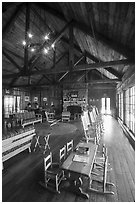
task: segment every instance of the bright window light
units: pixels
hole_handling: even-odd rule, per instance
[[[21,43],[25,46],[26,45],[26,41],[24,41]]]
[[[34,36],[30,33],[28,33],[28,37],[31,38]]]

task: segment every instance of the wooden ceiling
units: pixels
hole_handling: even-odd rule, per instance
[[[69,83],[94,83],[98,82],[105,83],[118,83],[126,72],[134,66],[135,44],[135,3],[131,2],[107,2],[100,3],[102,2],[49,2],[31,3],[3,2],[2,5],[2,80],[4,87],[37,87]],[[48,35],[49,39],[45,41],[44,36]],[[24,41],[28,42],[25,46],[21,43]],[[31,39],[28,35],[29,32],[33,35]],[[48,49],[48,53],[44,53],[44,49]]]

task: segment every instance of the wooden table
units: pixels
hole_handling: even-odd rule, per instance
[[[92,143],[91,142],[87,143],[82,142],[77,145],[76,149],[79,147],[84,147],[89,149],[89,153],[87,155],[81,154],[74,150],[63,163],[62,168],[65,172],[66,178],[67,178],[67,182],[69,182],[67,189],[87,199],[89,198],[89,195],[83,191],[82,187],[83,183],[82,178],[84,176],[88,177],[89,180],[94,161],[97,149],[97,145],[96,145]],[[75,160],[77,160],[76,158],[78,155],[84,157],[82,158],[88,160],[84,162],[80,161],[80,162]]]

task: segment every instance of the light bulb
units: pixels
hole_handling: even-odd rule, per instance
[[[36,50],[33,48],[31,48],[31,52],[34,52]]]
[[[49,36],[47,35],[45,35],[44,39],[47,40],[49,39]]]
[[[24,41],[21,43],[25,46],[26,45],[26,41]]]
[[[30,33],[28,33],[28,37],[31,38],[34,36]]]
[[[55,44],[52,44],[51,47],[54,48],[55,46]]]
[[[46,48],[44,48],[44,53],[47,54],[48,53],[48,49]]]

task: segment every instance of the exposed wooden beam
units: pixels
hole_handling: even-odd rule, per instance
[[[55,66],[55,65],[56,65],[68,54],[68,52],[64,52],[66,53],[63,53],[63,55],[61,55],[57,61],[56,62],[56,63],[54,66],[54,64],[53,65],[50,69],[53,69]],[[39,82],[42,80],[43,76],[45,76],[44,74],[40,79]],[[47,77],[48,76],[46,76],[46,77]],[[50,81],[51,81],[51,80],[50,79]]]
[[[50,78],[49,80],[49,76],[48,78],[44,73],[41,79],[40,77],[40,79],[37,83],[37,86],[39,84],[43,77],[49,81],[51,83],[52,82]],[[39,70],[36,66],[35,69],[39,71]]]
[[[3,49],[2,52],[7,59],[19,70],[21,70],[21,67],[14,61],[12,57],[7,54]],[[15,76],[15,75],[14,74],[14,76]]]
[[[56,45],[53,50],[53,67],[55,67],[56,61]]]
[[[26,3],[26,15],[25,30],[25,39],[26,45],[24,47],[24,72],[27,73],[28,69],[28,56],[29,58],[28,53],[28,48],[29,36],[28,36],[30,25],[30,4],[28,3]]]
[[[106,68],[103,68],[106,70],[120,79],[122,78],[122,75],[117,72],[114,68],[110,67]],[[100,62],[104,62],[100,60],[94,56],[89,54],[88,52],[85,52],[85,54],[88,58],[97,63]]]
[[[87,64],[77,65],[75,70],[73,71],[77,71],[88,70],[86,71],[93,69],[99,68],[103,68],[104,69],[106,67],[114,66],[119,65],[132,65],[135,63],[131,61],[126,59],[127,60],[119,60],[113,61],[103,62],[97,63]],[[52,69],[54,70],[49,69],[37,71],[33,71],[28,74],[30,75],[45,74],[53,74],[58,73],[56,74],[66,72],[66,70],[69,70],[69,66],[64,67],[64,66],[57,69]],[[3,75],[3,78],[11,78],[15,75],[13,74],[9,74],[7,75]],[[18,73],[19,75],[21,74],[19,73]]]
[[[71,71],[73,69],[74,63],[74,47],[73,38],[74,40],[73,31],[73,25],[70,25],[69,30],[69,70]]]
[[[82,56],[75,62],[74,67],[83,59],[84,55],[82,53]],[[68,71],[60,77],[58,81],[59,82],[70,72]]]
[[[4,39],[10,31],[13,25],[20,14],[21,13],[21,9],[23,4],[21,3],[22,4],[18,5],[15,11],[7,23],[4,27],[2,31],[2,39]]]
[[[47,25],[45,21],[42,17],[36,10],[33,6],[33,2],[31,8],[35,15],[37,15],[37,16],[43,24],[43,25],[46,31],[47,29],[47,27],[49,31],[52,32],[51,28]]]
[[[9,85],[9,87],[12,87],[14,83],[18,80],[19,77],[15,75],[15,76],[12,80]]]
[[[41,45],[36,54],[37,55],[35,55],[30,59],[29,64],[29,69],[32,70],[32,69],[38,60],[40,58],[42,49],[46,46],[48,46],[50,48],[52,44],[56,44],[64,34],[64,33],[68,27],[69,27],[72,22],[68,22],[70,23],[67,23],[57,35],[56,35],[48,44],[46,40],[42,45]]]
[[[24,60],[24,57],[20,56],[20,55],[10,50],[5,47],[4,47],[1,49],[9,53],[22,60]]]
[[[115,86],[115,83],[118,83],[122,80],[116,79],[101,79],[97,80],[93,80],[89,82],[90,81],[86,82],[63,82],[63,84],[81,84],[79,85],[85,84],[89,85],[96,84],[114,84]]]
[[[128,58],[133,58],[134,60],[135,51],[123,46],[124,45],[118,44],[117,43],[112,41],[113,40],[108,39],[100,34],[96,32],[95,33],[96,39],[102,43],[106,46],[107,46],[111,49],[112,49]],[[37,6],[39,6],[44,9],[47,13],[51,14],[59,19],[65,23],[66,21],[67,23],[67,21],[64,15],[60,12],[55,9],[52,8],[46,4],[47,5],[41,4],[37,4]],[[75,19],[73,22],[74,27],[80,30],[86,34],[92,37],[93,38],[94,38],[91,28],[87,26],[82,24],[83,23],[77,22]]]

